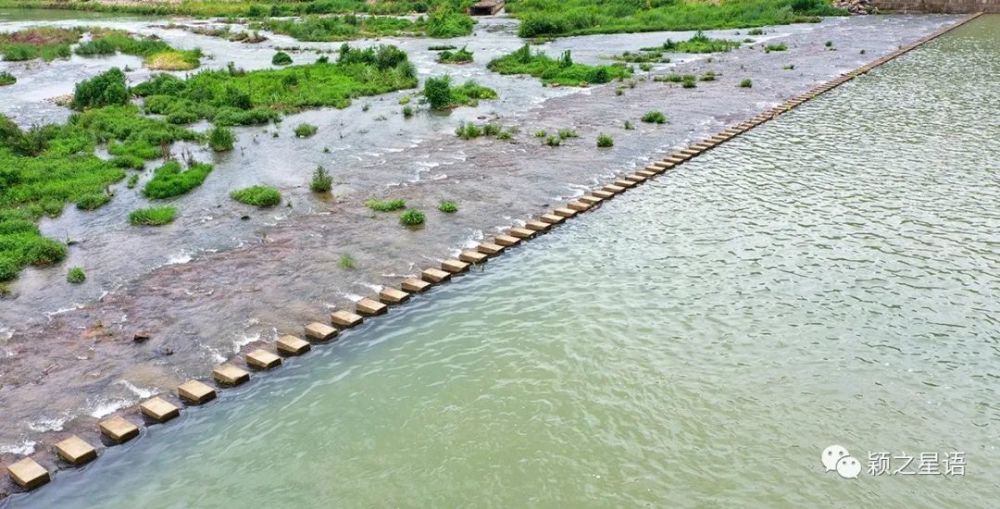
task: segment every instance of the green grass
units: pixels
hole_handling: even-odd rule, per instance
[[[707,71],[698,79],[701,81],[715,81],[717,77],[716,73],[713,71]]]
[[[98,28],[91,31],[92,35],[91,40],[78,45],[74,51],[77,55],[86,56],[97,56],[112,55],[117,52],[142,57],[146,66],[153,69],[164,70],[189,70],[200,66],[201,50],[177,50],[161,40],[152,38],[133,36],[124,31],[120,30]]]
[[[607,134],[601,133],[597,139],[597,147],[602,148],[608,148],[613,147],[614,143],[613,138]]]
[[[522,20],[518,35],[526,38],[630,32],[665,31],[754,27],[801,22],[814,22],[819,20],[818,16],[833,15],[845,15],[847,11],[832,8],[827,0],[721,0],[717,3],[691,0],[657,1],[621,0],[508,0],[507,11]]]
[[[139,2],[96,2],[80,0],[0,0],[0,8],[46,8],[153,15],[162,17],[180,15],[199,17],[221,17],[260,18],[330,14],[363,13],[374,15],[397,15],[450,9],[454,6],[465,7],[471,2],[466,0],[368,0],[288,1],[262,0],[214,0],[180,1],[154,0]]]
[[[343,269],[353,269],[356,267],[356,263],[352,256],[348,254],[344,254],[340,256],[338,262],[338,266]]]
[[[438,210],[441,212],[450,214],[458,212],[458,207],[456,203],[452,201],[442,201],[439,203]]]
[[[132,189],[135,188],[138,183],[139,177],[138,175],[133,174],[128,177],[126,185],[128,189]]]
[[[480,85],[474,81],[470,80],[461,85],[455,86],[451,85],[451,77],[446,75],[437,77],[428,78],[425,83],[423,93],[432,109],[439,110],[450,109],[465,105],[470,106],[476,106],[479,100],[488,100],[497,98],[497,93],[492,89]]]
[[[550,135],[545,138],[544,144],[551,147],[557,147],[561,146],[563,140],[564,139],[558,136],[554,136]]]
[[[327,170],[322,166],[317,166],[313,173],[309,186],[311,191],[317,193],[328,193],[332,188],[333,182],[333,178]]]
[[[247,72],[237,69],[200,71],[185,80],[165,73],[132,88],[132,92],[144,98],[145,112],[165,115],[168,122],[183,124],[206,118],[217,125],[247,125],[262,124],[279,118],[280,114],[320,107],[347,108],[356,97],[377,95],[417,87],[416,73],[405,52],[391,46],[355,50],[345,44],[340,49],[337,63],[318,63]]]
[[[365,202],[365,205],[370,209],[379,212],[390,212],[406,208],[406,202],[402,199],[396,199],[382,200],[370,199]]]
[[[648,111],[641,119],[642,121],[648,123],[663,124],[667,122],[667,118],[662,112],[658,111]]]
[[[632,122],[628,120],[627,119],[624,123],[624,126],[623,126],[625,130],[634,130],[635,128]]]
[[[788,46],[784,43],[772,43],[765,46],[765,52],[770,52],[774,51],[775,52],[786,51]]]
[[[448,9],[440,9],[428,16],[412,19],[382,16],[358,16],[351,14],[340,16],[307,16],[296,19],[269,19],[251,24],[251,28],[257,30],[266,30],[287,35],[301,41],[328,42],[391,36],[426,36],[438,38],[448,38],[469,35],[472,31],[475,22],[467,15]]]
[[[128,90],[124,73],[119,68],[113,68],[92,78],[76,84],[74,94],[70,105],[73,109],[80,110],[111,105],[123,105],[128,104],[130,96]]]
[[[162,207],[154,207],[138,209],[129,214],[129,221],[132,225],[143,226],[160,226],[173,222],[176,216],[176,209],[173,207],[166,206]]]
[[[76,28],[35,27],[12,32],[6,32],[0,33],[0,53],[5,61],[26,61],[36,59],[47,61],[69,58],[71,56],[70,45],[77,42],[82,35],[82,31]]]
[[[8,72],[4,71],[5,72],[0,72],[0,86],[7,86],[15,84],[17,80],[15,76]]]
[[[276,189],[268,186],[257,185],[234,191],[230,195],[231,198],[241,203],[262,208],[273,207],[281,203],[281,193]]]
[[[271,61],[272,65],[280,66],[284,66],[292,64],[293,62],[290,56],[286,53],[282,51],[277,51],[273,56]]]
[[[464,64],[473,62],[474,58],[473,52],[469,51],[464,47],[456,51],[445,50],[438,54],[437,62],[441,63],[456,64]]]
[[[81,267],[72,267],[67,273],[67,282],[74,284],[82,284],[86,279],[86,275],[84,271]]]
[[[201,185],[213,169],[211,165],[203,163],[193,163],[188,169],[184,170],[178,161],[168,161],[154,171],[153,178],[147,182],[143,189],[143,195],[152,199],[164,199],[179,196],[187,193]]]
[[[235,137],[231,129],[223,126],[216,126],[208,132],[208,142],[213,151],[218,152],[224,152],[232,150],[234,146]]]
[[[749,78],[748,78],[741,80],[738,87],[743,88],[752,88],[752,80]]]
[[[306,123],[302,123],[295,127],[294,132],[295,136],[301,138],[306,138],[311,137],[318,132],[318,127],[314,125]]]
[[[433,51],[441,51],[452,50],[457,49],[457,47],[453,45],[433,45],[428,47],[428,50]]]
[[[606,66],[593,66],[573,63],[570,51],[564,52],[559,59],[554,59],[541,52],[532,52],[529,45],[524,45],[521,49],[491,61],[488,65],[489,69],[504,75],[517,74],[524,74],[539,78],[546,84],[555,84],[567,86],[580,86],[588,84],[600,84],[607,83],[614,79],[629,77],[633,74],[630,69],[621,64]]]
[[[425,220],[425,215],[422,211],[415,209],[409,209],[401,214],[400,219],[401,224],[408,226],[416,226],[424,224]]]
[[[408,105],[402,108],[402,113],[405,119],[406,118],[410,118],[414,115],[414,111],[412,107]]]
[[[758,35],[762,35],[764,34],[764,30],[759,28],[753,28],[746,33],[749,35],[754,36]]]
[[[77,208],[81,210],[94,210],[101,207],[111,201],[111,196],[103,192],[96,192],[94,193],[89,193],[81,196],[77,199],[76,204]]]

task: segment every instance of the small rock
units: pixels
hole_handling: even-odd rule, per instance
[[[136,343],[143,343],[151,338],[151,334],[147,332],[136,332],[133,336],[133,341]]]

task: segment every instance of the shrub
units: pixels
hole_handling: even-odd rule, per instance
[[[338,266],[343,269],[354,269],[356,265],[355,260],[351,256],[347,254],[342,254],[338,261]]]
[[[651,123],[662,124],[666,123],[667,119],[665,115],[661,112],[657,111],[651,111],[642,116],[642,122]]]
[[[765,52],[778,51],[783,51],[787,50],[787,45],[784,43],[779,43],[775,44],[773,43],[765,45]]]
[[[624,123],[624,129],[627,130],[634,130],[635,128],[631,121],[627,120]]]
[[[551,147],[556,147],[560,146],[562,142],[562,138],[555,136],[548,136],[545,141],[545,144]]]
[[[209,146],[216,152],[225,152],[233,149],[235,138],[234,134],[229,128],[221,126],[217,126],[209,131],[208,138]]]
[[[471,33],[475,22],[467,15],[458,12],[448,7],[444,6],[431,13],[427,20],[427,35],[436,38],[449,38],[467,35]]]
[[[318,132],[318,127],[307,123],[302,123],[297,126],[294,130],[295,135],[300,138],[305,138],[310,137],[314,135]]]
[[[290,56],[286,53],[281,51],[277,51],[272,58],[272,65],[280,66],[284,66],[292,64],[292,60]]]
[[[456,51],[451,51],[447,50],[440,53],[437,58],[437,62],[441,63],[458,64],[471,63],[474,59],[474,54],[464,47],[460,50]]]
[[[381,200],[369,199],[364,203],[367,207],[375,211],[382,212],[390,212],[402,209],[406,207],[406,202],[402,199]]]
[[[534,133],[534,137],[540,138],[544,138],[548,135],[546,130],[539,130]]]
[[[425,221],[425,214],[419,210],[415,209],[407,209],[400,217],[400,222],[406,226],[417,226],[423,224]]]
[[[317,166],[313,173],[310,183],[310,191],[318,193],[327,193],[332,189],[333,179],[327,170],[322,166]]]
[[[438,207],[438,210],[444,213],[456,213],[458,210],[457,204],[452,201],[441,201]]]
[[[187,170],[183,170],[179,162],[169,161],[154,171],[153,178],[147,182],[143,189],[144,196],[154,199],[164,199],[182,195],[201,185],[212,170],[212,166],[204,163],[193,163]]]
[[[77,200],[76,205],[78,209],[85,210],[94,210],[106,204],[111,200],[111,196],[105,193],[91,193],[80,196]]]
[[[758,28],[752,28],[754,29],[750,29],[747,33],[749,35],[755,36],[756,35],[763,35],[764,31],[762,29]]]
[[[601,132],[597,139],[597,146],[600,148],[608,148],[613,146],[614,142],[612,137]]]
[[[70,104],[73,109],[80,110],[111,105],[123,105],[128,103],[129,95],[126,85],[126,79],[124,73],[119,68],[113,68],[88,80],[84,80],[76,85],[73,98]]]
[[[699,79],[702,81],[713,81],[717,78],[715,72],[711,71],[706,71]]]
[[[824,43],[825,47],[830,48],[833,46],[833,42],[829,40]]]
[[[137,209],[129,214],[129,221],[132,225],[143,226],[158,226],[170,223],[175,219],[176,211],[175,207],[152,207],[148,208]]]
[[[686,75],[682,81],[682,88],[696,88],[696,81],[695,77],[690,75]]]
[[[747,79],[743,79],[739,84],[739,88],[751,88],[752,86],[752,80],[748,78],[745,78]]]
[[[414,115],[414,111],[412,107],[408,105],[403,107],[402,112],[404,118],[410,118]]]
[[[5,72],[0,72],[0,86],[7,86],[15,84],[17,80],[15,76],[8,72],[4,71]]]
[[[276,189],[268,186],[256,185],[235,191],[230,194],[232,199],[241,203],[262,208],[272,207],[281,203],[281,193]]]
[[[575,130],[566,128],[567,129],[561,129],[557,132],[560,139],[565,140],[571,138],[575,138],[579,136]]]
[[[483,129],[475,124],[473,123],[462,123],[456,130],[456,135],[461,138],[467,140],[477,138],[483,135]]]
[[[72,284],[82,284],[86,279],[86,275],[84,271],[81,267],[73,267],[68,271],[67,276],[67,281]]]
[[[424,95],[432,109],[440,110],[449,107],[451,103],[451,95],[450,76],[442,76],[440,77],[433,77],[426,80],[424,88]]]

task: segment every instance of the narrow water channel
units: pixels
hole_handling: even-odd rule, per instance
[[[1000,494],[1000,179],[1000,16],[982,18],[673,171],[472,274],[297,360],[170,423],[143,431],[149,436],[108,450],[100,460],[80,470],[59,472],[51,487],[5,501],[12,507],[623,507],[995,507]],[[903,455],[965,453],[964,475],[892,475],[867,473],[869,451]],[[866,467],[854,481],[824,470],[819,453],[830,444],[841,444]]]

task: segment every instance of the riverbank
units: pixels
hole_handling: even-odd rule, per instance
[[[721,77],[690,90],[647,79],[618,94],[614,85],[565,92],[527,110],[500,117],[500,123],[521,127],[521,137],[514,144],[491,140],[465,141],[438,136],[399,151],[385,151],[337,169],[341,185],[335,203],[313,204],[300,191],[294,203],[306,203],[307,211],[251,217],[254,242],[153,270],[76,309],[31,319],[2,344],[5,357],[0,401],[6,410],[0,443],[43,451],[58,434],[37,431],[46,427],[88,435],[102,411],[132,404],[144,395],[170,391],[179,381],[204,377],[213,365],[237,353],[274,340],[278,333],[297,332],[303,323],[321,320],[332,306],[352,308],[352,300],[380,285],[393,285],[420,266],[447,257],[466,242],[543,211],[545,207],[619,172],[629,170],[659,152],[719,130],[847,70],[853,69],[958,18],[950,17],[875,17],[829,20],[821,24],[794,26],[771,37],[786,43],[787,51],[765,53],[759,45],[671,66],[669,71],[702,75],[711,70]],[[422,231],[401,230],[394,216],[374,216],[362,206],[368,197],[387,193],[427,209],[442,200],[459,201],[460,214],[434,215]],[[537,129],[556,130],[572,126],[580,137],[558,148],[544,146],[530,135]],[[288,157],[252,143],[244,143],[240,157],[267,166],[277,157]],[[348,123],[357,110],[342,113],[325,111],[302,113],[295,120]],[[622,46],[654,46],[669,34],[607,36]],[[588,38],[566,38],[544,47],[551,55],[567,48],[587,55]],[[671,123],[647,126],[638,120],[650,110],[664,110]],[[236,216],[198,220],[222,231],[242,222]],[[615,147],[598,151],[592,141],[602,132],[614,133]],[[347,251],[355,261],[355,269],[336,269],[338,260]],[[92,254],[111,249],[98,238],[85,249]],[[336,129],[328,137],[310,143],[336,145]],[[185,235],[181,229],[163,234],[162,240]],[[143,343],[132,342],[137,333],[151,337]],[[752,88],[738,88],[743,79],[753,79]],[[283,184],[294,191],[299,184],[291,179]],[[625,130],[626,119],[639,128]]]

